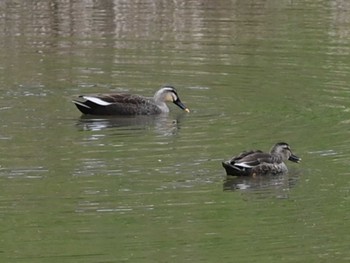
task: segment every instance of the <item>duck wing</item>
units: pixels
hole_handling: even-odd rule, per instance
[[[250,175],[251,171],[251,167],[255,165],[253,157],[259,155],[257,154],[262,154],[262,151],[256,150],[252,150],[250,151],[245,151],[236,156],[232,157],[230,160],[222,162],[223,167],[225,168],[227,175],[242,176],[246,176]]]
[[[92,102],[101,106],[105,106],[109,105],[113,103],[132,104],[139,105],[139,104],[143,104],[150,101],[146,98],[138,95],[134,95],[125,93],[114,93],[112,94],[107,94],[87,95],[83,95],[79,96],[79,97]]]
[[[259,150],[256,150],[252,151],[244,152],[237,156],[231,159],[231,163],[232,165],[244,168],[252,168],[259,165],[263,163],[271,163],[272,161],[271,155],[269,153],[265,153]]]

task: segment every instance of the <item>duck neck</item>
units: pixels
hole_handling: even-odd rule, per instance
[[[169,112],[169,109],[167,105],[165,104],[167,103],[161,102],[156,102],[156,104],[160,109],[161,111],[165,113]]]
[[[284,161],[282,156],[277,154],[271,154],[271,159],[273,163],[282,163]]]
[[[164,100],[164,95],[162,91],[163,90],[160,90],[156,92],[153,97],[154,102],[158,104],[160,102]]]

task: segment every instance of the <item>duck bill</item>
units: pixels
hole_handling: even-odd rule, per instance
[[[293,154],[289,157],[288,161],[289,160],[293,162],[298,163],[301,161],[301,160],[302,159],[297,156]]]
[[[181,99],[176,99],[178,100],[174,101],[174,105],[175,104],[182,109],[187,112],[191,112],[190,111],[180,100]]]

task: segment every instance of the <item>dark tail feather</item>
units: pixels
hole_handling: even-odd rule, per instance
[[[88,105],[84,104],[85,103],[80,101],[74,100],[72,101],[80,111],[84,114],[89,114],[91,113],[91,109]]]
[[[246,169],[242,168],[244,169],[238,167],[231,164],[230,161],[224,161],[226,162],[222,162],[222,164],[226,171],[227,175],[241,176],[246,175]]]

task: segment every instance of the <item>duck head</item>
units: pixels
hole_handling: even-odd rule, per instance
[[[171,86],[164,86],[154,94],[154,101],[159,102],[172,102],[182,109],[187,112],[190,112],[188,108],[182,103],[179,97],[175,88]]]
[[[283,142],[279,142],[273,146],[271,150],[271,154],[280,156],[282,157],[282,161],[289,160],[293,162],[299,163],[301,160],[302,159],[292,153],[290,146],[287,143]]]

